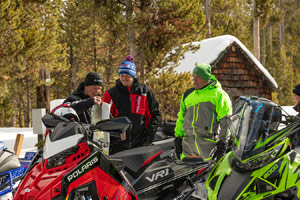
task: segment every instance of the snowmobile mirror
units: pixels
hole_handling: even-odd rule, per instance
[[[120,117],[116,118],[110,119],[99,121],[96,125],[91,127],[92,130],[97,129],[101,131],[112,132],[117,132],[121,133],[126,131],[127,130],[132,126],[132,122],[126,117]]]
[[[50,114],[47,114],[42,117],[42,121],[46,127],[47,128],[54,128],[58,123],[63,122],[69,122],[69,120],[63,117],[53,114],[49,113]]]

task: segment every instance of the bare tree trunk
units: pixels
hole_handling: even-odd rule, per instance
[[[254,49],[254,54],[257,59],[260,60],[260,46],[259,41],[260,43],[259,27],[259,18],[257,17],[253,19],[254,23],[253,33]]]
[[[106,74],[105,72],[106,75],[105,80],[105,84],[107,84],[107,85],[111,83],[110,80],[111,82],[112,68],[113,67],[106,67],[105,70]],[[107,64],[108,66],[112,66],[112,58],[113,50],[112,45],[109,45],[109,49],[108,60]]]
[[[95,32],[95,28],[94,26],[93,33],[93,43],[94,49],[93,47],[94,51],[94,60],[93,58],[94,64],[94,70],[96,73],[97,69],[97,55],[96,50],[97,52],[96,45],[96,39]]]
[[[136,37],[134,25],[133,20],[133,5],[132,0],[126,0],[126,17],[128,25],[127,24],[127,29],[129,40],[129,51],[130,55],[132,55],[135,59],[135,64],[137,65],[138,63],[137,55],[136,46]],[[140,66],[140,68],[137,66],[137,74],[142,77],[144,76],[143,70],[141,68],[143,66]]]
[[[93,41],[94,57],[93,62],[94,60],[94,70],[96,73],[97,69],[97,55],[96,40],[96,25],[95,16],[96,18],[95,14],[97,7],[97,5],[100,3],[96,1],[94,1],[93,17]]]
[[[16,119],[17,115],[16,117],[17,113],[15,112],[13,112],[12,120],[11,125],[12,127],[16,127],[17,121],[16,123]],[[13,100],[14,105],[17,105],[17,102],[15,98]]]
[[[265,65],[266,63],[266,26],[263,30],[263,53],[261,57],[262,57],[261,60],[262,60],[262,64]]]
[[[4,111],[1,111],[0,124],[1,127],[4,127],[4,123],[5,113]]]
[[[254,11],[253,18],[253,34],[254,50],[254,55],[259,61],[260,59],[260,43],[259,26],[259,17],[257,16],[255,16],[255,12]],[[254,1],[254,10],[256,10],[255,0]]]
[[[269,38],[270,42],[269,40],[270,46],[270,58],[272,58],[273,54],[272,46],[273,48],[272,41],[273,43],[272,37],[273,39],[272,32],[272,23],[270,23],[269,28],[269,33],[270,31],[269,35],[270,33]]]
[[[283,16],[280,24],[280,31],[279,36],[280,34],[280,44],[283,45],[284,43],[284,18]]]
[[[206,37],[209,38],[211,37],[211,28],[210,13],[210,0],[205,0],[205,14],[206,18],[207,30]]]
[[[145,66],[145,62],[144,53],[143,47],[141,44],[140,53],[140,68],[142,73],[141,74],[140,78],[141,82],[145,83],[145,76],[146,72],[145,72],[146,70],[144,66]]]
[[[259,18],[260,17],[256,16],[255,10],[256,12],[256,0],[253,0],[254,7],[253,14],[253,34],[254,50],[254,55],[259,61],[260,59],[260,43],[259,26]]]
[[[281,18],[281,20],[279,30],[279,34],[280,46],[284,44],[284,13]],[[282,9],[281,7],[283,0],[279,0],[279,8],[283,10],[284,11],[283,7]]]
[[[22,108],[23,112],[24,123],[24,127],[27,127],[27,124],[26,123],[28,119],[27,110],[27,104],[25,99],[23,97],[22,102],[22,106],[23,104]]]
[[[40,69],[39,73],[41,85],[37,86],[37,108],[46,108],[47,112],[49,112],[50,102],[50,93],[49,86],[46,86],[45,82],[47,77],[49,78],[50,74],[45,70],[47,69]]]
[[[30,87],[30,78],[27,74],[25,78],[26,84],[26,90],[27,104],[24,118],[25,120],[25,127],[31,127],[30,119],[31,113],[31,102]]]
[[[3,127],[4,111],[0,111],[0,127]]]
[[[284,14],[281,20],[280,27],[280,31],[279,35],[280,39],[280,44],[283,45],[284,43]]]
[[[46,112],[49,112],[50,106],[50,87],[46,85],[46,80],[50,80],[50,73],[45,69],[40,69],[39,74],[40,82],[41,84],[37,86],[37,108],[46,108]],[[43,139],[43,135],[39,134],[38,135],[38,141],[44,140]]]
[[[70,66],[69,70],[68,83],[68,94],[69,94],[73,91],[74,87],[74,82],[75,72],[74,68],[75,70],[75,62],[74,57],[73,46],[71,45],[69,46],[70,50],[70,55],[69,60]]]
[[[23,98],[21,94],[19,94],[19,100],[18,104],[19,114],[19,127],[23,127],[23,117],[22,113],[23,109],[22,108],[22,104]]]

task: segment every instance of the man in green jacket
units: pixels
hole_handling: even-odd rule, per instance
[[[187,90],[182,96],[180,104],[180,111],[179,111],[175,129],[175,136],[182,139],[182,152],[180,156],[181,161],[185,156],[199,156],[205,160],[208,160],[212,158],[221,158],[225,152],[226,148],[227,117],[232,114],[232,106],[231,101],[227,93],[222,89],[221,85],[215,77],[211,73],[211,66],[206,62],[195,67],[192,73],[193,75],[194,87]]]

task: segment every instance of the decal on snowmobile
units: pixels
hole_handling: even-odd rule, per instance
[[[271,175],[278,167],[278,165],[276,164],[262,176],[266,179],[270,176],[268,175]]]
[[[165,177],[169,175],[169,169],[167,168],[165,169],[164,169],[160,171],[153,174],[152,173],[152,177],[151,178],[147,177],[146,178],[147,180],[151,182],[156,181],[157,181],[159,177],[161,178]]]
[[[98,165],[99,167],[100,159],[101,154],[97,153],[96,153],[89,159],[88,159],[84,162],[79,165],[66,176],[66,179],[68,183],[69,184],[81,176],[89,171],[93,168]]]
[[[93,164],[94,164],[99,161],[98,157],[94,157],[93,159],[89,161],[85,164],[83,165],[78,169],[68,176],[67,177],[68,181],[71,182],[72,182],[72,180],[77,178],[78,177],[86,171],[90,170],[93,166]]]
[[[14,170],[13,169],[10,173],[10,176],[9,173],[1,173],[0,176],[0,185],[2,185],[6,183],[8,180],[9,182],[9,176],[13,177],[17,177],[23,175],[26,170],[26,168],[24,168],[26,167],[18,168]]]

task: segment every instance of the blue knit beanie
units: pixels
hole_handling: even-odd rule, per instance
[[[119,76],[121,75],[119,74],[127,74],[131,75],[134,79],[136,75],[136,68],[135,64],[127,60],[124,60],[120,65],[118,72]]]

